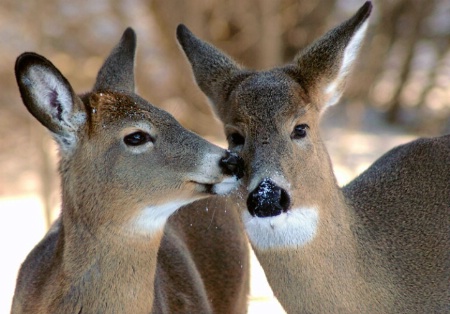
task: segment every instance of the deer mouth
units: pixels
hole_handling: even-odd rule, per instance
[[[283,213],[288,211],[290,207],[290,199],[289,195],[286,190],[278,186],[270,179],[266,178],[250,193],[247,199],[247,207],[249,212],[252,216],[261,217],[272,217],[277,216]]]
[[[201,192],[202,193],[213,195],[223,195],[228,194],[234,190],[237,189],[240,184],[240,180],[235,176],[230,176],[232,177],[227,177],[222,180],[222,181],[215,183],[203,183],[194,181],[190,181],[193,183],[197,185],[197,190]]]
[[[202,193],[214,195],[222,195],[227,194],[236,189],[240,184],[240,180],[244,175],[244,160],[236,154],[227,150],[220,158],[218,162],[218,168],[214,168],[216,165],[217,159],[213,159],[217,156],[214,156],[207,155],[200,172],[189,175],[189,182],[196,185],[195,190]]]

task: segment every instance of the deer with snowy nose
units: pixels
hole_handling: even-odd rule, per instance
[[[368,27],[372,4],[367,1],[352,17],[327,33],[299,53],[292,63],[265,71],[254,71],[240,66],[223,52],[196,37],[182,24],[177,29],[178,40],[192,67],[197,84],[209,99],[218,116],[222,120],[230,149],[240,154],[246,162],[245,189],[235,195],[243,197],[239,210],[249,238],[275,295],[288,313],[450,313],[450,135],[419,139],[389,151],[343,189],[338,186],[326,148],[320,136],[319,123],[322,113],[338,101],[343,91],[346,80]]]

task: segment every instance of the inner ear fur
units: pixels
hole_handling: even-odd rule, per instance
[[[33,116],[42,124],[55,134],[63,136],[77,128],[77,122],[74,118],[75,114],[83,110],[81,101],[75,93],[68,81],[54,65],[44,57],[37,54],[28,52],[21,55],[16,59],[15,70],[16,78],[23,101],[26,107]]]
[[[290,73],[306,90],[311,98],[323,108],[335,104],[341,96],[343,91],[347,76],[354,62],[365,35],[368,25],[368,18],[372,9],[372,4],[368,1],[360,8],[354,16],[328,32],[323,36],[298,54],[294,61],[294,68],[290,67]]]

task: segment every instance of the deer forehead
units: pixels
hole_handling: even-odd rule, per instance
[[[90,115],[93,122],[105,122],[103,123],[118,121],[131,118],[143,119],[146,118],[146,110],[138,106],[137,102],[129,96],[117,93],[103,92],[92,94],[89,99]]]
[[[300,85],[287,75],[277,69],[271,71],[255,73],[247,78],[239,84],[231,95],[231,100],[234,112],[238,115],[244,114],[252,120],[260,120],[266,123],[275,119],[285,119],[301,115],[305,110],[308,105],[307,100]]]
[[[114,129],[119,130],[127,127],[130,123],[135,124],[142,122],[145,124],[151,124],[152,127],[170,126],[173,122],[170,116],[157,108],[154,107],[136,95],[130,95],[114,92],[98,92],[89,95],[85,101],[89,118],[88,120],[90,132],[103,132],[104,129],[109,129],[108,126],[114,126]]]

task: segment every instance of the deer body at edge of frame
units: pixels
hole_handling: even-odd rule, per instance
[[[91,92],[77,97],[69,83],[50,61],[34,53],[23,53],[16,61],[16,77],[24,104],[33,116],[50,130],[60,149],[60,173],[62,177],[62,210],[61,215],[44,238],[31,252],[22,265],[18,276],[11,313],[141,313],[192,312],[205,313],[234,311],[246,312],[246,304],[228,304],[212,298],[215,294],[205,289],[212,287],[205,275],[215,270],[217,278],[227,276],[231,280],[216,288],[224,294],[223,299],[240,299],[238,293],[246,292],[247,284],[239,281],[248,277],[241,266],[231,260],[223,259],[224,270],[235,269],[235,274],[221,274],[221,267],[205,271],[214,261],[209,255],[228,253],[234,259],[242,257],[244,265],[247,252],[245,244],[239,244],[239,227],[231,215],[224,225],[237,233],[231,246],[208,246],[210,239],[225,238],[226,233],[198,234],[199,241],[194,244],[185,231],[185,218],[174,213],[181,206],[214,194],[225,194],[237,187],[242,168],[242,160],[235,154],[220,148],[181,127],[170,114],[153,106],[134,93],[134,63],[136,44],[136,34],[128,28],[99,71],[95,85]],[[199,255],[204,258],[203,264],[197,263]],[[193,213],[191,219],[200,218],[199,214]],[[200,225],[213,222],[209,218]]]
[[[372,7],[367,1],[355,15],[332,30],[297,55],[293,64],[261,72],[241,68],[229,57],[211,45],[197,38],[182,24],[177,29],[178,40],[192,67],[197,84],[210,100],[218,116],[223,122],[230,150],[237,152],[244,158],[246,165],[245,183],[247,188],[240,191],[236,200],[244,199],[239,208],[248,236],[275,295],[288,313],[402,313],[449,312],[450,306],[450,135],[428,139],[420,139],[394,149],[384,155],[360,176],[342,189],[338,187],[329,157],[319,133],[319,119],[325,108],[337,102],[342,94],[347,75],[364,37]]]

